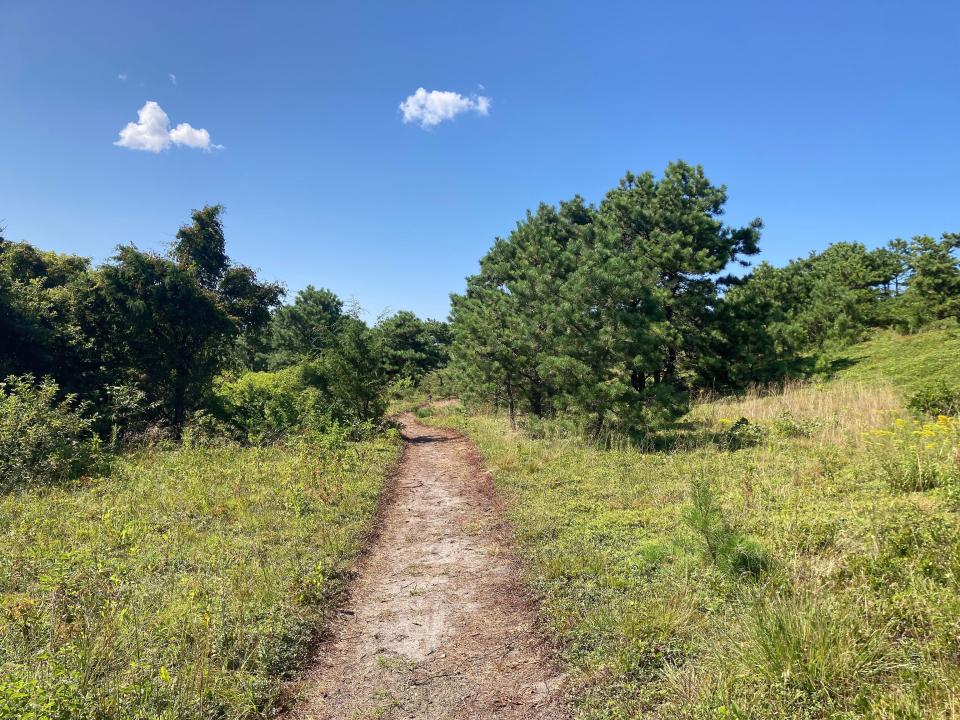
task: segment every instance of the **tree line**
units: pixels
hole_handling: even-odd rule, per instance
[[[192,420],[200,418],[229,431],[239,415],[251,416],[270,412],[265,396],[283,389],[298,404],[309,393],[312,408],[330,422],[377,422],[383,413],[385,392],[392,383],[416,384],[426,374],[445,363],[450,330],[445,323],[420,319],[410,312],[399,312],[368,327],[356,306],[348,307],[332,292],[310,286],[297,293],[291,304],[283,304],[284,286],[261,279],[254,270],[227,257],[221,205],[193,210],[190,222],[180,228],[166,253],[144,251],[131,244],[121,245],[108,261],[96,267],[86,258],[39,249],[27,243],[0,238],[0,377],[17,378],[4,387],[24,389],[24,377],[55,384],[60,397],[67,396],[88,410],[100,435],[140,432],[147,428],[160,428],[177,438]],[[241,407],[246,399],[257,407]]]
[[[936,320],[960,317],[959,234],[896,240],[873,251],[858,243],[839,243],[778,268],[763,262],[749,273],[750,258],[760,252],[761,219],[734,228],[722,222],[727,190],[710,182],[701,167],[673,161],[660,176],[629,173],[594,206],[579,196],[554,206],[543,204],[523,218],[506,238],[497,238],[462,294],[453,294],[451,368],[466,399],[541,417],[567,413],[585,419],[591,432],[643,433],[684,410],[689,391],[706,388],[729,391],[813,371],[825,348],[861,339],[871,327],[893,327],[910,332]]]

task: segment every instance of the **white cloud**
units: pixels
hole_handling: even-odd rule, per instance
[[[483,95],[467,97],[453,91],[427,91],[421,87],[403,101],[399,107],[403,114],[403,123],[418,122],[422,128],[432,127],[446,120],[450,120],[462,113],[472,111],[484,116],[488,115],[492,99]]]
[[[215,149],[222,149],[222,145],[213,144],[209,133],[206,129],[193,127],[188,123],[181,123],[171,130],[168,114],[154,101],[147,101],[138,112],[138,121],[129,123],[120,131],[118,140],[113,144],[121,147],[158,153],[174,145],[210,150]]]
[[[126,81],[128,76],[124,73],[121,73],[117,76],[120,81]]]
[[[189,123],[181,123],[168,133],[171,141],[178,145],[185,145],[189,147],[205,149],[212,147],[209,133],[206,129],[202,129],[193,128]]]
[[[173,85],[177,85],[177,79],[176,75],[172,73],[168,73],[168,76],[170,80]]]

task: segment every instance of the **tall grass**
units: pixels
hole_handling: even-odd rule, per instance
[[[78,486],[25,490],[0,496],[0,719],[258,718],[283,699],[284,682],[292,677],[318,627],[340,595],[375,508],[384,477],[399,452],[395,438],[358,443],[261,448],[150,450],[119,460],[111,476],[87,480]]]
[[[716,424],[725,419],[746,417],[753,421],[775,421],[779,419],[806,421],[806,433],[819,443],[832,444],[858,442],[863,433],[871,429],[886,426],[895,418],[904,414],[902,399],[892,384],[844,381],[828,383],[813,383],[801,381],[790,381],[775,386],[750,388],[742,397],[718,397],[704,396],[693,406],[690,418]]]

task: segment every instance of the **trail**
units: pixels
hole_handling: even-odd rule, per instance
[[[562,679],[534,629],[535,609],[524,592],[494,499],[492,483],[470,441],[454,431],[426,427],[407,414],[400,416],[406,448],[381,515],[379,531],[362,562],[350,601],[331,629],[329,639],[320,645],[304,686],[304,701],[291,713],[295,720],[359,720],[363,718],[473,719],[504,718],[553,720],[567,717],[560,698]]]

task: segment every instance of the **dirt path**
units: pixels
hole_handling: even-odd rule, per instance
[[[305,686],[305,702],[292,713],[295,720],[383,718],[453,719],[514,718],[553,720],[567,717],[560,700],[561,679],[533,628],[535,610],[521,587],[516,564],[505,541],[501,517],[494,506],[492,485],[471,443],[456,432],[423,426],[409,413],[400,417],[407,447],[381,520],[380,532],[362,563],[350,602],[333,627],[330,639],[321,645]]]

